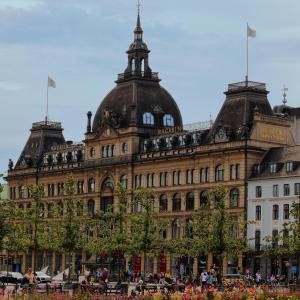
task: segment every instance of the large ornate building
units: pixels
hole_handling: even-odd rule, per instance
[[[115,86],[103,100],[93,118],[90,111],[87,115],[87,128],[83,143],[74,144],[65,140],[61,123],[43,121],[33,124],[29,138],[15,166],[11,164],[7,177],[11,198],[16,200],[22,207],[28,205],[31,200],[27,192],[28,187],[36,183],[45,185],[44,210],[47,218],[47,207],[53,203],[64,205],[62,195],[63,185],[71,173],[76,183],[76,198],[84,203],[91,214],[98,210],[105,210],[111,205],[117,210],[118,199],[115,194],[116,183],[120,181],[130,189],[132,200],[136,188],[140,186],[151,187],[155,190],[155,209],[163,216],[171,219],[166,235],[168,239],[182,236],[184,232],[184,224],[189,215],[207,201],[207,192],[219,185],[226,187],[230,195],[227,205],[229,211],[238,218],[244,219],[247,197],[247,180],[251,173],[253,165],[258,164],[266,152],[273,147],[295,144],[290,130],[291,122],[284,116],[274,115],[267,98],[268,93],[265,84],[249,81],[229,84],[224,103],[215,121],[206,128],[184,129],[181,114],[174,99],[160,84],[159,74],[151,71],[149,59],[150,51],[143,39],[143,32],[138,15],[133,41],[128,50],[128,63],[124,73],[118,75]],[[178,259],[166,253],[147,262],[147,268],[153,272],[165,271],[175,273]],[[64,255],[47,252],[38,254],[37,260],[38,266],[49,265],[52,271],[64,269],[66,264]],[[229,258],[223,262],[223,272],[234,272],[242,268],[243,260],[240,256],[237,260]],[[212,264],[214,259],[212,255],[194,259],[194,273]],[[33,263],[33,253],[27,253],[17,258],[22,270]],[[78,253],[73,259],[73,264],[77,267],[90,258],[84,253]],[[144,264],[140,263],[142,269]]]

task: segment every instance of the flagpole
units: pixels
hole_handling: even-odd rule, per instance
[[[46,110],[46,115],[45,122],[47,126],[48,116],[48,97],[49,83],[49,79],[48,77],[47,86],[47,95]]]
[[[248,42],[249,37],[248,32],[248,22],[247,24],[246,33],[247,37],[246,46],[246,86],[248,86],[248,79],[249,63],[249,57]]]

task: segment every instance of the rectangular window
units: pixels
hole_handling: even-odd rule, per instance
[[[272,247],[275,248],[278,246],[278,230],[276,229],[272,231]]]
[[[16,198],[16,187],[11,187],[10,190],[10,198],[11,200],[15,200]]]
[[[201,183],[205,183],[209,181],[209,168],[207,167],[205,168],[201,168],[200,171],[200,181]]]
[[[273,213],[272,214],[273,220],[278,220],[279,218],[279,205],[273,205]]]
[[[295,195],[299,195],[300,193],[300,183],[295,183],[294,188],[294,193]]]
[[[277,164],[276,163],[272,163],[271,165],[270,163],[270,173],[276,173],[277,171]]]
[[[236,179],[240,179],[240,164],[236,164],[235,168],[236,170]]]
[[[179,185],[180,185],[180,171],[173,171],[173,184],[174,186]]]
[[[165,172],[161,172],[160,175],[160,186],[163,187],[168,185],[167,180],[167,174],[169,173]]]
[[[256,205],[255,218],[258,222],[259,221],[261,220],[261,207],[259,204],[257,207]]]
[[[235,165],[230,165],[230,180],[235,180],[236,178],[236,174]]]
[[[289,196],[290,194],[290,185],[288,184],[284,184],[284,196]]]
[[[48,197],[53,197],[54,195],[54,184],[48,184]]]
[[[77,194],[82,194],[84,191],[84,182],[82,181],[78,181],[77,184]]]
[[[63,195],[64,193],[64,183],[58,183],[57,186],[57,191],[58,195]]]
[[[289,204],[284,204],[283,207],[283,219],[287,220],[288,218],[289,220],[289,213],[290,215],[289,210]]]
[[[293,170],[293,162],[292,161],[288,161],[287,163],[286,161],[286,172],[292,172]]]
[[[256,230],[255,233],[255,250],[258,251],[260,250],[260,244],[261,234],[260,230]]]
[[[273,185],[273,197],[279,197],[279,185],[275,184],[277,185]]]
[[[261,198],[262,196],[262,190],[261,186],[256,186],[256,198]]]

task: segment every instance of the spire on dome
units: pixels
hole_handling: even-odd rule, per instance
[[[141,5],[140,0],[138,0],[137,7],[137,20],[136,27],[134,31],[135,36],[135,40],[142,40],[142,37],[143,31],[141,27],[140,14],[140,9]]]

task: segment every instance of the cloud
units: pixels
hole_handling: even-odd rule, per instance
[[[0,10],[13,9],[27,10],[28,11],[34,8],[35,8],[43,3],[41,0],[1,0],[0,5]]]
[[[6,81],[0,81],[0,90],[13,91],[18,91],[23,89],[23,85],[19,83]]]

